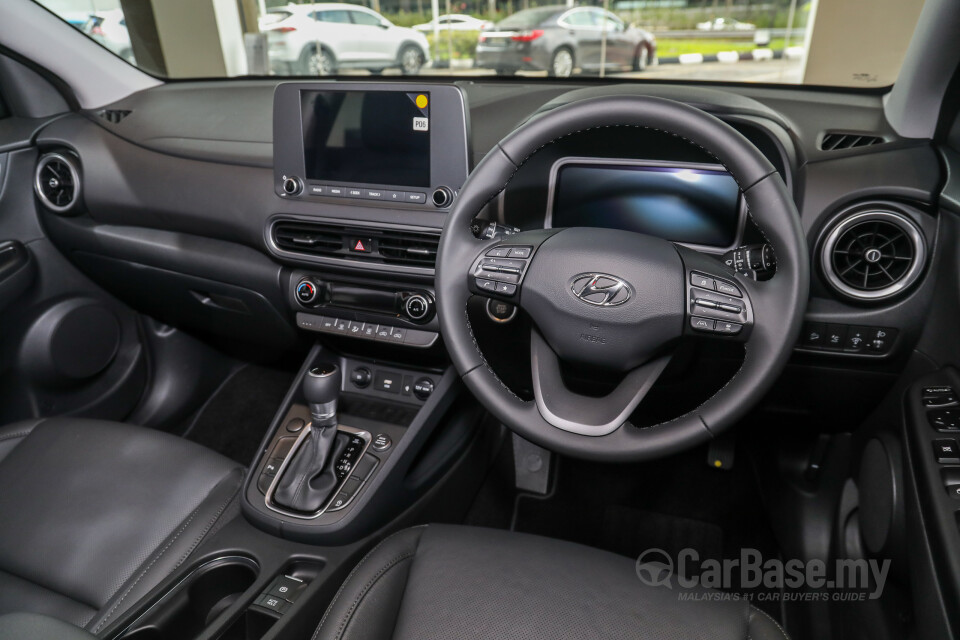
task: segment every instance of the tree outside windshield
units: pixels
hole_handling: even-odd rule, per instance
[[[531,0],[369,0],[364,3],[282,3],[277,0],[36,0],[68,23],[119,57],[153,75],[168,78],[202,78],[264,76],[317,77],[403,75],[414,77],[600,77],[615,80],[673,80],[835,85],[870,88],[894,83],[923,4],[922,0],[604,0],[554,3]]]

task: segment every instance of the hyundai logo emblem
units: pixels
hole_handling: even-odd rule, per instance
[[[628,301],[632,295],[631,287],[627,282],[618,277],[602,273],[583,273],[573,277],[571,284],[571,290],[578,299],[590,305],[607,307],[620,305]]]

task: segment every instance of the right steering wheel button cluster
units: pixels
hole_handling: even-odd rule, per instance
[[[688,327],[696,333],[732,337],[741,335],[745,326],[750,320],[748,309],[749,302],[737,285],[712,274],[691,270],[688,277],[688,292],[687,309],[689,317]]]

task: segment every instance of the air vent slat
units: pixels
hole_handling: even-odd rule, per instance
[[[887,142],[883,137],[872,135],[848,132],[826,132],[821,136],[820,149],[825,151],[840,150],[871,146]]]
[[[861,212],[841,217],[826,234],[821,253],[821,265],[827,281],[839,292],[849,297],[862,300],[880,300],[900,293],[916,281],[924,267],[925,251],[922,235],[916,225],[903,214],[885,211]]]
[[[439,233],[407,231],[389,229],[342,226],[336,224],[281,220],[274,223],[271,233],[275,245],[282,251],[298,254],[364,262],[427,268],[434,268],[439,240]],[[366,251],[352,251],[359,239]]]

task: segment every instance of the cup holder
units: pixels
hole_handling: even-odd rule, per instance
[[[222,613],[241,597],[254,584],[259,572],[258,565],[248,558],[238,556],[215,559],[200,566],[174,587],[135,621],[120,638],[124,640],[186,640],[197,637]]]

